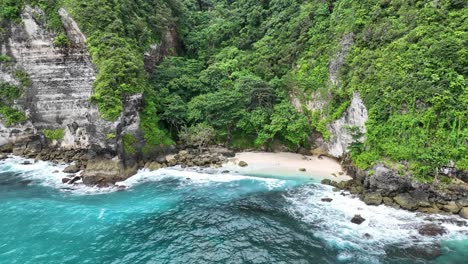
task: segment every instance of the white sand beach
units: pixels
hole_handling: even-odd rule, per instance
[[[307,156],[299,154],[283,152],[276,153],[260,152],[243,152],[236,154],[236,157],[230,159],[228,163],[223,166],[228,169],[235,170],[241,173],[248,174],[256,174],[288,176],[301,176],[312,177],[318,180],[327,179],[338,181],[344,181],[352,179],[343,170],[340,164],[335,160],[327,157]],[[237,164],[241,161],[245,162],[249,165],[245,167],[241,167]]]

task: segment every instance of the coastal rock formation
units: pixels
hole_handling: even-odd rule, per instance
[[[74,149],[96,147],[103,148],[112,147],[106,139],[106,135],[117,126],[100,118],[97,107],[92,104],[89,99],[92,93],[96,70],[91,62],[85,47],[85,38],[75,22],[63,8],[59,12],[70,43],[70,47],[57,47],[54,43],[55,34],[47,29],[43,22],[36,19],[45,13],[40,9],[26,6],[21,16],[22,23],[12,24],[8,29],[8,39],[2,43],[1,54],[11,56],[15,62],[14,68],[25,71],[32,83],[17,102],[16,108],[25,110],[29,121],[25,124],[7,128],[4,124],[0,124],[0,136],[4,141],[13,142],[23,141],[25,137],[39,133],[45,129],[64,129],[63,139],[56,143],[59,147]],[[8,82],[14,82],[6,73],[0,73],[0,80]]]
[[[94,160],[88,161],[85,172],[83,174],[83,183],[87,185],[94,186],[106,187],[108,183],[113,183],[124,180],[136,173],[138,169],[137,165],[130,167],[123,164],[121,160],[115,159],[110,160],[102,159],[98,159]]]
[[[359,225],[363,223],[366,219],[365,219],[360,215],[356,214],[351,220],[352,223]]]
[[[400,175],[392,169],[386,167],[382,164],[378,164],[368,171],[357,170],[352,173],[348,172],[353,176],[353,180],[346,182],[337,182],[329,180],[323,180],[322,184],[330,185],[340,189],[348,190],[350,193],[358,195],[366,204],[373,205],[384,203],[385,205],[412,211],[418,211],[426,213],[439,213],[444,212],[452,214],[458,214],[463,217],[468,217],[468,199],[468,186],[465,184],[451,184],[443,186],[430,184],[419,183],[405,176]]]
[[[89,150],[99,153],[118,157],[120,163],[126,168],[135,168],[139,153],[124,150],[124,136],[129,135],[135,138],[137,150],[141,148],[144,142],[140,127],[139,111],[141,110],[142,93],[124,98],[122,115],[115,121],[107,121],[101,118],[97,106],[92,103],[90,99],[93,92],[93,86],[96,76],[96,70],[86,49],[86,38],[76,23],[63,7],[59,12],[62,24],[69,42],[68,46],[57,46],[54,41],[57,35],[48,29],[44,21],[37,19],[45,15],[41,9],[26,6],[21,16],[21,23],[16,24],[11,23],[7,29],[6,39],[2,41],[0,48],[1,54],[13,58],[13,68],[24,72],[30,80],[30,85],[25,89],[24,93],[15,103],[14,107],[23,111],[27,117],[27,121],[22,124],[7,127],[0,119],[0,145],[13,145],[12,150],[15,154],[39,159],[54,160],[47,154],[47,150],[52,153],[56,150]],[[20,83],[5,68],[0,68],[0,81],[15,84]],[[128,176],[128,171],[137,171],[125,169],[121,170],[110,170],[107,174],[111,172],[118,173],[125,171],[124,175],[114,175],[113,177]],[[45,137],[46,131],[55,132],[61,136],[51,138]]]

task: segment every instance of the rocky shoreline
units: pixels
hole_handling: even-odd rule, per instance
[[[88,149],[78,150],[67,150],[56,148],[45,148],[31,140],[28,144],[4,145],[0,148],[0,160],[5,158],[6,153],[38,160],[50,161],[56,163],[73,163],[64,169],[64,173],[69,173],[69,177],[63,179],[63,183],[73,184],[82,183],[89,186],[106,187],[112,186],[117,182],[125,180],[136,173],[140,169],[144,168],[152,171],[157,169],[179,165],[183,168],[188,167],[215,167],[220,168],[223,164],[236,155],[235,151],[222,147],[196,148],[174,148],[152,158],[142,159],[128,166],[116,157],[116,153],[105,151],[96,151]],[[396,208],[426,213],[457,214],[464,218],[468,218],[468,184],[464,183],[460,184],[436,185],[419,183],[411,180],[409,176],[403,176],[379,163],[369,171],[357,170],[349,164],[343,164],[343,167],[353,179],[349,181],[335,181],[328,179],[322,180],[323,184],[331,185],[340,190],[345,190],[358,197],[368,205],[378,205],[382,204]],[[248,166],[240,161],[238,166]]]
[[[117,182],[125,180],[136,173],[140,169],[147,169],[151,171],[162,168],[175,166],[179,165],[183,168],[188,167],[219,167],[230,158],[235,157],[235,152],[223,147],[195,148],[182,148],[178,150],[175,148],[154,157],[142,159],[137,162],[127,164],[117,157],[116,153],[112,153],[107,151],[96,151],[88,149],[77,149],[43,148],[41,144],[35,144],[31,143],[25,144],[8,144],[0,147],[0,160],[5,159],[10,154],[36,160],[49,161],[57,164],[64,163],[72,163],[62,171],[68,173],[68,177],[62,180],[63,183],[76,184],[79,182],[89,186],[106,187],[112,186]],[[241,161],[238,166],[248,166]]]
[[[419,183],[414,181],[408,176],[401,176],[396,172],[386,167],[382,164],[378,164],[368,171],[356,170],[348,168],[348,172],[354,179],[346,182],[337,182],[325,179],[321,183],[333,186],[338,190],[345,190],[358,197],[366,204],[377,206],[381,204],[399,209],[434,214],[457,214],[463,218],[468,219],[468,184],[464,183],[456,184],[438,184],[438,185]]]

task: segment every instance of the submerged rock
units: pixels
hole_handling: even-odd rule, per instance
[[[443,235],[447,233],[447,231],[444,227],[434,224],[426,224],[418,229],[418,233],[425,236],[436,236]]]
[[[330,198],[322,198],[321,201],[326,202],[330,202],[334,199]]]
[[[22,180],[24,181],[20,181],[20,183],[21,185],[26,186],[30,184],[31,182],[32,184],[32,180]]]
[[[360,215],[356,214],[351,220],[352,223],[359,225],[363,223],[366,219],[365,219]]]
[[[304,168],[299,168],[299,171],[304,172],[306,172],[306,169]]]

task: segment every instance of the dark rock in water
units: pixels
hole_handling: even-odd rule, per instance
[[[220,173],[224,174],[227,174],[231,171],[227,170],[225,170]]]
[[[447,231],[444,227],[434,224],[427,224],[422,226],[418,229],[418,233],[425,236],[437,236],[442,235],[447,233]]]
[[[306,168],[299,168],[299,171],[304,172],[306,172]]]
[[[340,190],[340,189],[335,187],[335,188],[332,189],[333,192],[339,192]]]
[[[332,181],[329,179],[323,179],[322,181],[321,179],[321,184],[328,185],[332,185]]]
[[[6,155],[2,155],[4,154],[0,155],[0,161],[3,160],[7,159],[9,157]]]
[[[191,178],[187,177],[186,180],[191,180]]]
[[[440,245],[433,243],[435,244],[428,244],[426,243],[422,245],[414,245],[407,248],[396,248],[392,250],[389,250],[388,255],[392,255],[399,256],[403,255],[410,256],[415,259],[424,260],[432,260],[438,257],[442,254],[441,251]],[[421,263],[426,263],[426,261],[422,261]]]
[[[362,199],[367,205],[379,205],[382,203],[383,199],[381,194],[379,193],[368,193],[364,195]]]
[[[321,201],[326,202],[330,202],[334,199],[330,198],[322,198]]]
[[[71,179],[69,178],[62,178],[62,183],[65,184],[69,182],[70,182]]]
[[[31,165],[32,163],[32,162],[27,160],[25,161],[24,161],[20,164],[23,165]]]
[[[82,179],[80,176],[75,176],[77,177],[73,177],[68,183],[69,184],[73,184],[78,181]]]
[[[356,214],[351,220],[352,223],[359,225],[363,223],[366,219],[365,219],[360,215]]]
[[[68,167],[64,168],[63,172],[66,173],[76,173],[80,171],[80,168],[78,166],[74,165],[69,165],[71,166],[66,166]]]
[[[20,181],[20,183],[21,185],[26,186],[30,184],[31,182],[32,184],[32,180],[22,180],[24,181]]]
[[[56,170],[51,173],[60,173],[58,172],[60,171]]]
[[[117,187],[118,191],[122,191],[127,189],[127,186],[123,185],[118,185]]]
[[[364,239],[365,238],[369,239],[373,237],[368,233],[365,233],[364,235]]]
[[[248,165],[245,161],[241,161],[237,164],[241,167],[247,167]]]

